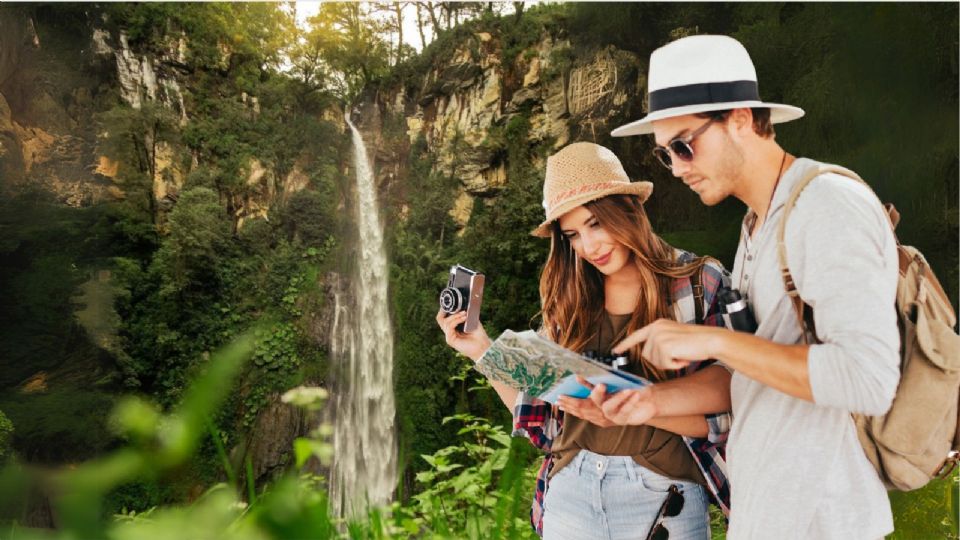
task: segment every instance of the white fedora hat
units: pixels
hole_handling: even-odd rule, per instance
[[[645,202],[652,192],[653,184],[647,181],[632,182],[624,170],[620,161],[612,151],[602,146],[587,142],[579,142],[568,145],[547,159],[546,171],[543,192],[543,205],[546,215],[545,220],[530,234],[540,237],[551,237],[551,223],[571,210],[586,203],[611,195],[636,195],[641,202]]]
[[[719,110],[742,108],[770,108],[772,123],[781,123],[799,118],[805,114],[802,109],[789,105],[761,102],[759,95],[756,71],[748,53],[741,43],[731,37],[715,35],[698,35],[676,40],[654,51],[650,58],[648,80],[649,114],[641,119],[619,127],[612,131],[612,136],[627,136],[653,133],[652,122],[667,118]]]

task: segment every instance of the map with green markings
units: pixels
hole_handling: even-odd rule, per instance
[[[626,388],[638,388],[650,383],[646,380],[625,372],[618,371],[602,363],[591,360],[542,337],[533,331],[515,332],[507,330],[496,339],[488,350],[474,366],[492,382],[500,382],[525,393],[553,403],[561,394],[584,398],[589,393],[589,389],[578,383],[575,376],[579,374],[594,384],[602,382],[607,385],[607,391],[611,393]]]

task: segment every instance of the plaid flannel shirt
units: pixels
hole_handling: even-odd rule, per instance
[[[547,453],[538,473],[530,517],[537,534],[542,536],[543,502],[548,485],[548,475],[553,465],[553,457],[550,452],[552,443],[562,428],[563,413],[550,404],[520,392],[513,411],[514,435],[527,437],[535,446]],[[725,516],[729,515],[729,487],[726,474],[725,445],[731,422],[729,413],[705,415],[708,427],[707,438],[682,437],[705,478],[712,502],[722,510]],[[711,261],[705,264],[701,276],[701,284],[703,288],[703,324],[710,326],[724,326],[716,293],[721,286],[729,283],[729,275],[724,268]],[[695,323],[696,317],[692,284],[688,278],[675,280],[671,288],[672,305],[676,319],[688,323]],[[691,363],[687,368],[680,370],[680,375],[688,374],[713,364],[712,360]],[[688,262],[694,259],[693,254],[677,249],[679,262]]]

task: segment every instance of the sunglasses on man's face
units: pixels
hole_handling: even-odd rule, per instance
[[[716,119],[712,118],[699,128],[685,136],[675,138],[668,143],[666,147],[657,145],[652,151],[661,164],[671,171],[673,166],[671,153],[682,161],[689,162],[693,160],[694,156],[694,152],[691,144],[695,138],[704,133],[707,129]]]
[[[646,540],[667,540],[669,537],[669,532],[661,521],[665,518],[675,517],[681,513],[684,503],[684,498],[677,485],[673,483],[670,487],[666,498],[662,504],[655,518],[653,525],[646,536]]]

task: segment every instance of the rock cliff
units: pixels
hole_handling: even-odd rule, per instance
[[[595,48],[576,48],[562,36],[543,35],[534,44],[523,50],[513,59],[504,59],[503,45],[498,35],[479,31],[458,44],[450,53],[439,56],[413,90],[408,80],[404,88],[386,89],[367,96],[367,103],[359,107],[365,139],[376,149],[376,171],[383,190],[395,179],[403,181],[405,174],[401,157],[420,137],[437,158],[439,171],[459,180],[459,192],[451,213],[460,226],[466,226],[476,199],[495,197],[509,180],[503,145],[504,129],[514,117],[523,116],[530,124],[526,145],[546,145],[556,150],[574,140],[594,140],[606,135],[622,118],[645,84],[641,60],[633,54],[613,47]]]

